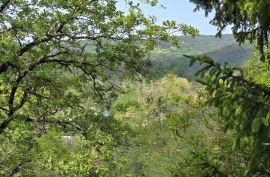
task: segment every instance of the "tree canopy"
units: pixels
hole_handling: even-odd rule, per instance
[[[119,78],[126,73],[139,76],[143,76],[147,74],[147,67],[151,66],[146,54],[152,50],[158,39],[176,43],[174,37],[170,35],[170,30],[182,31],[184,33],[195,34],[196,30],[186,25],[178,25],[174,22],[168,21],[161,26],[155,25],[155,19],[146,17],[142,13],[138,5],[128,1],[128,12],[124,12],[117,9],[115,0],[63,1],[59,0],[55,1],[47,0],[15,1],[6,0],[2,2],[0,7],[1,63],[0,67],[1,79],[1,113],[0,134],[18,114],[26,116],[27,120],[34,119],[42,115],[41,107],[46,110],[46,114],[53,114],[61,110],[61,107],[75,107],[80,104],[75,102],[76,95],[65,92],[66,88],[72,87],[73,83],[81,85],[92,82],[92,89],[100,96],[104,95],[104,91],[113,87],[110,80]],[[113,77],[112,73],[119,73]],[[72,102],[68,101],[72,98]]]

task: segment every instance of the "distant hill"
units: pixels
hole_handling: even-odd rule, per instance
[[[201,35],[197,37],[193,38],[190,36],[180,36],[179,39],[180,40],[182,44],[190,46],[190,48],[193,48],[196,53],[206,54],[212,57],[217,61],[221,63],[226,62],[228,62],[234,65],[238,66],[243,65],[246,61],[252,57],[252,52],[254,49],[252,45],[250,44],[242,44],[240,47],[239,45],[231,34],[226,34],[219,38],[214,37],[216,36],[210,35]]]
[[[205,54],[208,55],[212,57],[212,58],[220,63],[228,62],[236,66],[240,66],[246,63],[247,60],[251,59],[252,55],[252,51],[255,50],[250,46],[241,47],[237,45],[233,44],[231,45],[227,45],[218,49],[211,51],[210,51]]]
[[[179,49],[171,49],[170,46],[166,48],[159,48],[153,52],[152,56],[152,60],[156,69],[162,74],[174,70],[177,75],[190,79],[194,79],[194,74],[199,66],[192,67],[191,69],[188,65],[189,61],[182,54],[194,55],[201,54],[205,54],[210,56],[217,62],[222,63],[227,62],[235,66],[240,66],[246,63],[252,56],[252,52],[254,51],[254,47],[250,44],[244,44],[240,46],[235,40],[233,36],[228,34],[222,36],[222,38],[217,38],[212,35],[201,35],[197,37],[193,38],[190,36],[180,36],[179,39],[181,44]]]
[[[181,42],[187,44],[196,50],[200,51],[204,53],[212,51],[229,45],[236,44],[235,40],[233,36],[234,35],[226,34],[221,37],[223,38],[217,38],[213,35],[201,35],[194,38],[190,36],[180,36],[178,37]]]

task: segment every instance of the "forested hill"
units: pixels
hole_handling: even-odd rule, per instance
[[[217,38],[213,35],[201,35],[197,37],[193,38],[189,36],[180,36],[179,38],[181,42],[187,45],[192,49],[195,51],[195,50],[200,53],[205,53],[213,58],[218,61],[224,62],[226,61],[238,66],[244,64],[247,60],[251,58],[251,54],[254,47],[250,44],[244,44],[240,46],[239,45],[231,34],[225,34],[221,38]]]
[[[217,38],[213,35],[201,35],[194,38],[190,36],[178,36],[181,43],[180,49],[175,49],[163,47],[163,44],[153,53],[152,60],[155,66],[159,71],[168,72],[175,69],[176,74],[180,76],[192,79],[195,71],[196,66],[190,69],[188,65],[188,59],[182,56],[185,54],[194,55],[201,54],[205,54],[211,56],[216,61],[220,63],[227,62],[235,66],[240,66],[244,64],[248,60],[252,57],[252,53],[255,48],[250,44],[244,44],[240,46],[235,40],[231,34],[224,34],[221,38]]]

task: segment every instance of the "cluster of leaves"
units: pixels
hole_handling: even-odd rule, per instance
[[[205,56],[188,56],[191,60],[191,64],[198,61],[204,64],[204,67],[197,73],[203,78],[198,81],[207,87],[206,88],[209,94],[208,103],[218,108],[220,117],[221,115],[225,120],[226,128],[235,131],[237,134],[234,144],[235,148],[242,148],[247,147],[252,151],[252,155],[249,160],[249,167],[245,174],[249,175],[252,174],[263,175],[269,175],[269,143],[270,139],[269,134],[270,129],[269,125],[270,121],[270,116],[268,104],[269,104],[269,88],[265,85],[259,84],[251,80],[246,79],[242,69],[228,66],[227,64],[223,65],[216,63],[209,57]]]
[[[2,143],[0,147],[0,152],[3,158],[0,160],[1,168],[0,172],[1,176],[75,176],[111,176],[115,170],[119,169],[124,164],[125,160],[121,152],[117,150],[120,145],[122,146],[126,143],[130,129],[112,118],[105,118],[101,115],[96,116],[92,113],[88,112],[87,114],[76,118],[77,124],[71,122],[64,127],[51,126],[40,136],[37,135],[36,128],[29,123],[19,124],[16,121],[12,122],[11,126],[6,132],[5,136],[1,134],[1,139]]]
[[[243,176],[244,173],[247,168],[247,160],[249,156],[249,152],[245,149],[240,150],[236,150],[231,148],[235,137],[235,133],[229,132],[225,133],[224,130],[222,118],[217,116],[215,112],[204,110],[205,116],[201,119],[195,121],[201,125],[196,127],[196,134],[192,136],[188,134],[180,139],[180,141],[184,141],[187,145],[188,148],[184,149],[186,151],[180,151],[178,155],[182,157],[177,163],[177,168],[171,168],[172,175],[176,177],[185,176],[189,176],[194,177],[198,176],[205,177],[207,176],[224,177],[232,176],[239,177]]]
[[[206,90],[209,92],[208,103],[218,108],[220,116],[224,118],[227,130],[232,131],[236,133],[234,147],[237,149],[248,149],[250,156],[247,160],[248,162],[248,167],[243,176],[269,176],[269,169],[270,165],[269,156],[269,144],[270,138],[269,134],[270,130],[269,126],[270,118],[269,106],[270,98],[270,92],[267,75],[269,69],[268,65],[269,57],[269,40],[270,22],[269,24],[270,14],[269,8],[270,2],[267,0],[249,0],[245,1],[217,0],[190,0],[197,5],[196,10],[204,9],[206,15],[213,10],[215,10],[215,15],[211,22],[220,29],[216,36],[221,36],[221,33],[226,26],[231,25],[234,36],[239,43],[243,43],[246,39],[250,42],[256,42],[259,55],[255,58],[263,62],[250,62],[250,65],[243,70],[243,68],[232,67],[227,64],[222,65],[214,62],[210,57],[204,56],[188,56],[191,61],[191,65],[198,61],[203,64],[203,68],[197,72],[202,79],[199,82],[206,86]]]
[[[14,118],[15,114],[27,104],[31,107],[38,104],[35,100],[54,100],[68,97],[62,90],[67,87],[68,81],[62,81],[64,76],[74,78],[78,85],[81,83],[92,83],[92,88],[100,97],[115,86],[112,81],[130,74],[138,76],[147,75],[148,67],[150,66],[150,62],[147,57],[147,53],[153,49],[156,43],[157,39],[177,43],[176,38],[170,34],[170,30],[179,31],[189,34],[194,34],[196,31],[184,25],[178,25],[174,22],[167,21],[161,26],[155,25],[155,19],[150,17],[145,17],[139,7],[139,4],[128,3],[129,7],[127,13],[117,10],[116,5],[117,1],[113,0],[99,1],[59,1],[42,0],[38,1],[4,1],[1,5],[0,14],[1,34],[1,55],[2,55],[0,68],[2,89],[1,110],[3,114],[0,125],[1,134],[8,125]],[[96,50],[92,52],[85,50],[90,47]],[[46,104],[51,106],[51,102]]]

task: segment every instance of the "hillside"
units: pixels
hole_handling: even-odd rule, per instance
[[[232,35],[228,34],[222,36],[222,38],[217,38],[212,35],[201,35],[197,37],[193,38],[190,36],[180,36],[179,38],[181,45],[179,49],[166,48],[158,49],[152,54],[152,60],[156,69],[161,72],[168,72],[174,70],[178,76],[185,77],[189,79],[193,79],[195,70],[198,66],[191,68],[188,65],[189,61],[182,55],[185,54],[192,55],[205,54],[211,56],[214,60],[220,63],[228,62],[232,65],[236,66],[240,66],[244,64],[252,57],[252,53],[254,49],[253,45],[248,44],[244,44],[240,46],[236,43]]]
[[[252,57],[252,52],[253,48],[250,46],[241,47],[235,44],[231,44],[233,45],[227,45],[218,49],[205,53],[215,59],[217,61],[221,63],[227,62],[232,64],[236,66],[240,66],[244,64],[245,64],[246,61]]]
[[[179,40],[183,43],[187,44],[196,50],[200,51],[204,53],[205,53],[221,48],[229,45],[236,44],[235,40],[231,34],[226,34],[221,37],[223,38],[217,38],[213,35],[200,35],[194,38],[193,38],[190,36],[179,36]]]

